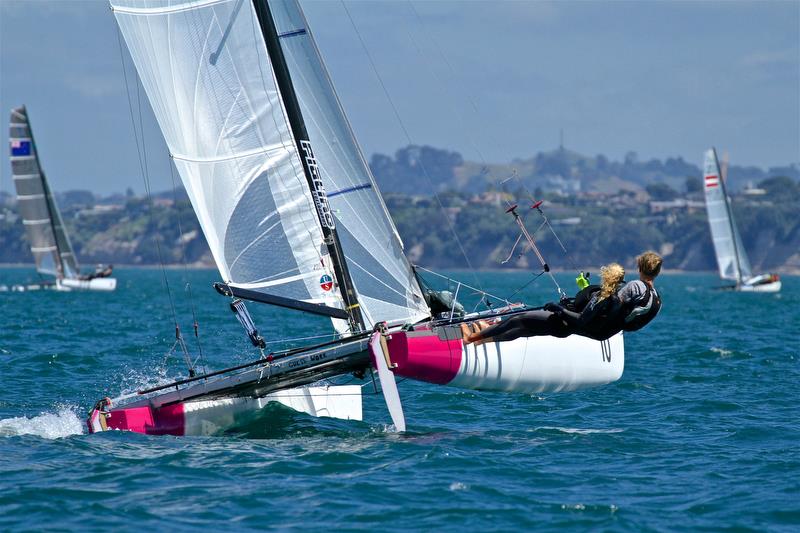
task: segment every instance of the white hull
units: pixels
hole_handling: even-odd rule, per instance
[[[466,345],[457,376],[448,385],[464,388],[531,393],[561,392],[604,385],[619,380],[624,371],[624,336],[620,333],[605,341],[598,341],[576,335],[565,338],[546,336],[521,338],[510,342],[488,343],[478,346]]]
[[[62,291],[82,290],[95,291],[114,291],[116,287],[117,282],[115,278],[105,277],[107,278],[96,278],[89,280],[82,280],[69,278],[65,278],[57,281],[56,289]]]
[[[270,403],[276,402],[300,412],[317,417],[327,417],[358,421],[363,420],[361,390],[359,385],[348,386],[304,387],[282,390],[260,398],[237,398],[188,402],[184,403],[184,435],[212,435],[221,433],[227,429],[239,427]]]
[[[559,392],[604,385],[618,380],[624,372],[624,342],[622,332],[605,341],[598,341],[576,335],[565,338],[546,336],[524,337],[512,341],[465,345],[457,327],[445,326],[431,329],[419,328],[413,331],[393,332],[388,335],[388,353],[396,375],[417,380],[467,389],[528,393]]]
[[[782,287],[782,281],[777,281],[773,282],[755,285],[751,285],[743,284],[735,289],[741,292],[751,292],[772,293],[776,293],[780,291]]]
[[[10,286],[4,285],[0,285],[0,292],[22,292],[44,290],[57,290],[56,284],[52,283],[43,283],[41,284],[31,284],[23,285],[19,284]]]

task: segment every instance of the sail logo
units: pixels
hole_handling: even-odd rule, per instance
[[[705,182],[705,186],[708,188],[717,187],[719,184],[719,180],[717,175],[715,174],[711,174],[713,175],[705,175],[704,178]]]
[[[335,227],[334,221],[322,180],[317,162],[312,149],[310,141],[301,139],[300,144],[305,154],[304,160],[311,176],[311,189],[312,197],[320,219],[321,225],[326,228],[333,230]]]
[[[331,276],[327,274],[324,274],[320,279],[320,286],[325,292],[330,291],[333,287],[333,280]]]

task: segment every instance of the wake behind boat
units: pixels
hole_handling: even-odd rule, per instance
[[[16,286],[11,290],[26,290],[51,289],[62,291],[80,290],[113,291],[116,287],[116,279],[111,277],[112,266],[98,267],[92,274],[81,274],[77,259],[47,179],[42,169],[26,108],[22,106],[11,110],[9,136],[12,173],[17,195],[17,204],[36,265],[37,272],[41,275],[54,276],[54,280],[45,280],[40,283]]]
[[[361,419],[361,386],[336,384],[338,376],[374,377],[374,368],[395,427],[401,431],[407,427],[394,376],[463,388],[516,392],[566,391],[614,382],[624,370],[624,346],[622,333],[601,342],[578,336],[558,338],[544,336],[467,346],[461,337],[459,323],[510,316],[531,309],[499,298],[499,305],[478,312],[457,314],[455,296],[449,309],[434,312],[416,272],[404,254],[403,246],[339,102],[297,1],[203,0],[179,3],[168,0],[113,0],[111,7],[223,280],[215,287],[225,297],[260,357],[250,363],[198,376],[190,364],[188,378],[122,398],[99,400],[87,421],[90,432],[117,428],[150,434],[204,434],[224,432],[272,400],[316,416]],[[323,344],[269,353],[245,305],[246,300],[329,317],[339,339]]]
[[[723,288],[744,292],[780,292],[781,282],[777,274],[753,275],[748,257],[735,222],[724,176],[721,170],[715,148],[711,148],[704,153],[704,190],[709,223],[720,276],[724,280],[735,281],[734,285]]]

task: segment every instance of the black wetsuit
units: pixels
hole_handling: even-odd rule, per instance
[[[543,309],[523,312],[512,316],[483,330],[481,334],[481,338],[500,342],[513,340],[520,337],[543,335],[549,335],[557,337],[566,337],[575,332],[566,322],[555,313]]]
[[[520,337],[547,335],[563,338],[572,334],[576,334],[598,340],[605,340],[622,331],[631,331],[639,329],[654,318],[660,308],[660,298],[656,292],[648,287],[644,295],[629,302],[623,302],[616,292],[602,301],[597,301],[600,286],[592,285],[578,292],[574,299],[564,300],[559,304],[547,304],[544,309],[524,312],[513,316],[481,331],[481,338],[500,342],[513,340]],[[638,311],[641,306],[645,308],[644,314]]]
[[[568,322],[561,314],[561,310],[565,308],[574,313],[581,313],[589,303],[593,294],[600,290],[599,285],[590,285],[577,293],[574,299],[561,300],[565,307],[557,306],[556,312],[549,310],[550,306],[556,304],[549,304],[543,309],[529,311],[517,314],[481,331],[481,337],[485,339],[491,338],[498,342],[513,340],[520,337],[548,335],[562,338],[578,332],[577,324]]]

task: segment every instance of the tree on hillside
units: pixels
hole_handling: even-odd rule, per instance
[[[646,190],[653,200],[660,201],[666,201],[675,199],[679,194],[667,184],[658,182],[660,183],[654,183],[646,185]]]
[[[703,183],[699,176],[688,176],[685,182],[686,192],[689,193],[701,192],[703,188]]]
[[[421,146],[411,145],[396,151],[394,158],[381,154],[374,154],[370,161],[370,166],[383,192],[398,192],[406,194],[432,194],[431,185],[438,191],[452,186],[455,168],[463,164],[463,158],[459,153],[441,150],[428,146]]]
[[[800,201],[800,184],[789,177],[785,176],[775,176],[759,182],[759,188],[765,189],[767,193],[774,201],[781,202],[796,202]]]

